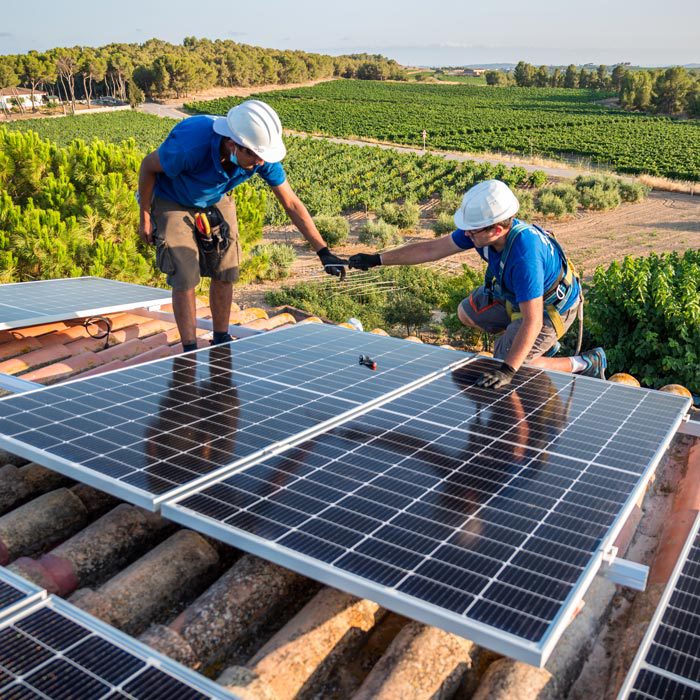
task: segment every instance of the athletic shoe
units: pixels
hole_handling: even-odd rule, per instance
[[[553,357],[561,350],[561,345],[559,341],[555,341],[555,344],[551,347],[544,353],[543,352],[543,357]]]
[[[581,354],[580,356],[587,364],[586,368],[580,372],[580,374],[605,380],[605,370],[607,366],[607,359],[603,348],[598,347]]]

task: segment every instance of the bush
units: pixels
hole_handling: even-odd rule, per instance
[[[360,242],[380,248],[384,248],[399,244],[404,240],[397,227],[388,223],[380,218],[375,221],[369,221],[364,224],[360,230],[358,237]]]
[[[545,185],[547,181],[547,176],[545,172],[540,170],[535,170],[529,174],[527,180],[527,184],[530,188],[537,189]]]
[[[610,177],[602,176],[578,176],[575,181],[575,185],[578,192],[579,201],[585,209],[602,210],[616,208],[621,202],[619,190],[619,180]]]
[[[700,251],[687,250],[682,256],[676,253],[635,258],[626,257],[622,264],[615,262],[605,270],[601,267],[596,270],[587,298],[587,316],[590,330],[596,344],[606,348],[610,372],[629,372],[647,386],[658,387],[670,383],[680,383],[696,394],[700,391]]]
[[[406,331],[406,335],[410,335],[428,323],[432,318],[431,308],[426,302],[416,296],[403,293],[393,297],[390,303],[386,307],[384,315],[387,323],[391,326],[402,326]]]
[[[435,222],[430,226],[434,232],[436,237],[444,235],[455,230],[454,218],[452,214],[444,213],[440,213]]]
[[[292,246],[285,244],[264,244],[255,247],[248,258],[244,261],[241,267],[241,281],[247,282],[284,279],[289,276],[290,269],[296,258],[296,254]]]
[[[436,206],[435,211],[438,216],[443,213],[453,215],[460,205],[463,197],[463,194],[450,190],[443,190],[440,194],[440,201]]]
[[[419,222],[420,212],[418,205],[413,202],[406,202],[402,204],[388,203],[379,206],[376,212],[377,217],[401,229],[408,229],[415,228]]]
[[[530,220],[535,212],[534,196],[531,191],[522,189],[518,190],[515,190],[515,194],[520,204],[520,207],[517,214],[517,218],[523,220]]]
[[[578,193],[576,187],[566,184],[542,188],[537,195],[536,204],[536,210],[545,215],[560,217],[568,213],[574,213],[578,207]]]
[[[350,229],[349,223],[341,216],[326,216],[322,215],[314,218],[314,222],[321,235],[329,247],[337,246],[346,241],[349,235]]]
[[[619,190],[622,201],[627,202],[635,202],[643,200],[650,193],[650,188],[643,184],[638,182],[628,182],[621,180],[619,182]]]

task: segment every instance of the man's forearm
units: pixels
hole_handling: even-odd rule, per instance
[[[520,368],[525,361],[537,338],[542,328],[542,322],[535,319],[529,321],[524,319],[516,334],[511,347],[504,361],[516,370]]]
[[[316,252],[326,247],[326,244],[316,227],[310,215],[304,206],[302,211],[291,207],[287,209],[287,213],[293,223]]]
[[[440,259],[454,251],[447,252],[443,251],[436,246],[435,241],[423,241],[409,244],[381,253],[381,259],[382,265],[409,265],[432,261]]]
[[[139,174],[138,187],[138,196],[141,212],[150,212],[152,199],[156,181],[156,174],[153,172],[146,169],[142,164]]]

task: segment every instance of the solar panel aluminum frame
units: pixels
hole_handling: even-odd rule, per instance
[[[157,512],[165,501],[196,491],[213,480],[227,476],[261,459],[270,457],[294,443],[301,441],[319,432],[324,432],[330,428],[393,398],[418,387],[445,372],[472,361],[475,356],[463,357],[464,353],[456,353],[456,359],[444,368],[430,373],[366,403],[354,406],[344,413],[268,446],[260,450],[162,494],[156,495],[95,471],[90,470],[41,448],[32,446],[0,433],[0,446],[10,452],[76,480],[111,494],[135,505]],[[36,389],[21,393],[26,396],[50,389],[57,385],[41,386]],[[94,377],[79,377],[59,384],[63,386],[90,380]],[[101,377],[125,371],[122,367],[101,373]],[[141,363],[140,367],[162,362],[163,357]],[[267,332],[275,335],[285,332],[286,327]],[[208,347],[188,352],[192,355],[210,350]],[[248,338],[243,338],[233,343],[244,343]],[[13,397],[9,396],[0,398],[0,402]],[[358,333],[347,328],[347,333]]]
[[[690,532],[675,566],[647,630],[616,700],[626,700],[633,689],[634,684],[640,671],[645,669],[700,691],[700,685],[690,680],[648,664],[645,661],[649,648],[653,642],[657,630],[666,611],[669,601],[675,590],[677,582],[680,576],[697,535],[700,530],[700,511],[696,517]]]
[[[7,626],[17,623],[26,617],[42,609],[51,609],[82,625],[150,665],[193,687],[197,690],[216,700],[237,700],[236,696],[217,683],[173,660],[127,634],[115,628],[64,600],[53,595],[48,597],[32,606],[24,609],[12,616],[0,620],[0,630]]]
[[[371,600],[395,612],[427,624],[436,626],[495,651],[537,667],[543,667],[560,638],[572,620],[582,600],[609,553],[614,542],[627,520],[683,419],[683,413],[677,419],[610,527],[608,533],[596,554],[592,558],[539,643],[533,643],[512,634],[474,620],[458,621],[451,613],[414,598],[407,602],[405,594],[397,594],[387,587],[369,581],[355,574],[335,569],[308,556],[241,530],[233,531],[220,522],[179,506],[180,501],[193,494],[193,490],[164,502],[160,511],[164,517],[314,579],[328,585]],[[295,440],[291,447],[303,440]],[[241,469],[253,465],[246,463]],[[476,358],[470,358],[465,365]],[[213,482],[219,479],[208,479]]]
[[[10,605],[0,609],[0,622],[6,617],[10,616],[46,598],[48,595],[47,591],[17,575],[7,568],[0,566],[0,582],[7,583],[25,594],[24,598]]]
[[[14,321],[0,321],[0,330],[8,330],[46,324],[63,321],[70,319],[75,319],[130,310],[142,307],[149,309],[156,309],[163,305],[171,302],[171,295],[168,291],[112,280],[105,280],[117,284],[128,284],[133,287],[138,286],[150,291],[163,291],[163,296],[148,300],[142,301],[138,303],[132,302],[92,308],[71,310],[64,313],[30,317]],[[28,285],[57,282],[68,280],[103,280],[103,278],[92,276],[73,278],[64,278],[52,280],[39,280],[1,285],[4,287],[16,285]]]

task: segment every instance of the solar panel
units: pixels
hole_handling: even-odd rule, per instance
[[[687,541],[619,695],[619,700],[667,699],[680,700],[700,700],[700,513],[696,519]]]
[[[405,388],[450,366],[469,359],[469,354],[323,325],[307,324],[83,379],[79,379],[0,400],[0,444],[8,450],[139,505],[152,508],[178,491],[282,444]],[[359,354],[369,354],[379,363],[376,372],[358,363]]]
[[[52,596],[45,601],[8,619],[0,620],[0,696],[6,700],[23,698],[66,699],[70,698],[150,700],[207,700],[214,698],[231,700],[234,696],[219,685],[162,655],[64,601]]]
[[[493,361],[480,358],[330,429],[162,506],[166,517],[349,592],[369,598],[397,612],[469,638],[496,651],[535,664],[543,664],[568,622],[688,407],[687,399],[566,374],[522,368],[508,390],[494,391],[474,387],[475,378]]]
[[[73,278],[5,284],[0,285],[0,330],[17,328],[75,318],[83,318],[96,315],[121,311],[145,306],[150,307],[170,303],[170,293],[166,290],[96,277]]]
[[[4,567],[0,567],[0,619],[4,617],[12,614],[23,607],[28,605],[46,596],[46,591],[16,575],[12,572]]]

